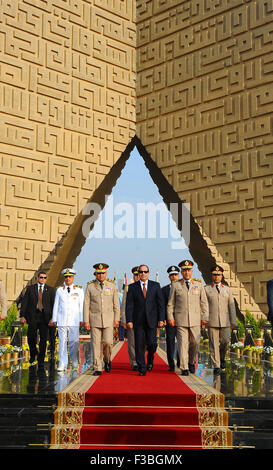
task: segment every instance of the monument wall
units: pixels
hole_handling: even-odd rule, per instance
[[[264,0],[137,0],[137,135],[180,198],[190,203],[191,212],[215,258],[227,268],[226,277],[234,292],[243,313],[247,307],[258,316],[268,311],[266,303],[266,280],[273,278],[273,183],[273,146],[272,125],[273,95],[273,2]]]
[[[273,99],[273,0],[12,0],[0,0],[0,276],[4,281],[10,300],[14,300],[40,267],[48,268],[50,281],[54,286],[65,262],[72,262],[80,230],[82,208],[100,191],[101,195],[114,185],[119,172],[113,171],[125,154],[135,134],[179,199],[189,202],[194,222],[206,244],[211,259],[223,264],[226,269],[226,279],[232,288],[243,313],[247,307],[258,316],[267,312],[266,297],[266,281],[272,277],[273,267],[272,177],[273,171],[272,103]],[[198,252],[198,244],[193,240],[189,250],[197,263],[205,264]],[[207,280],[209,273],[205,266],[201,272]]]

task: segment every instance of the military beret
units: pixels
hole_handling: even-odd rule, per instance
[[[176,266],[171,266],[167,269],[167,273],[170,275],[171,274],[179,274],[180,272],[179,268]]]
[[[76,272],[74,269],[68,268],[66,268],[62,270],[61,273],[62,273],[64,277],[69,276],[73,276],[77,273]]]
[[[136,266],[132,268],[131,272],[134,274],[138,274],[138,268],[140,267]]]
[[[109,267],[107,264],[103,263],[98,263],[94,265],[93,266],[94,270],[95,268],[96,273],[105,273]]]
[[[211,268],[211,273],[214,274],[221,274],[225,271],[224,270],[221,266],[217,265],[215,265],[215,266]]]
[[[192,269],[193,265],[194,265],[193,261],[189,260],[184,260],[180,262],[178,266],[182,269]]]

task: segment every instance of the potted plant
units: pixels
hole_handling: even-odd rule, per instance
[[[263,351],[263,347],[261,346],[255,346],[253,352],[255,356],[255,358],[259,360],[261,359],[261,355]]]
[[[6,318],[4,320],[4,326],[3,324],[4,333],[6,334],[6,338],[3,338],[2,336],[2,344],[9,343],[10,343],[10,339],[12,331],[12,324],[16,321],[17,317],[17,307],[15,303],[13,303],[8,310]],[[4,343],[3,341],[4,339]]]
[[[254,346],[253,346],[247,345],[249,346],[244,347],[244,354],[246,357],[246,358],[250,360],[251,358],[252,360],[252,355],[254,348]]]
[[[258,322],[254,317],[249,310],[246,310],[246,323],[252,326],[253,327],[252,334],[254,342],[256,346],[262,346],[263,344],[263,340],[261,336],[261,329]]]
[[[237,357],[240,357],[242,350],[243,352],[244,345],[243,343],[239,341],[239,342],[231,344],[231,349],[236,353]]]

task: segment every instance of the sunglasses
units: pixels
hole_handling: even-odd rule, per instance
[[[46,276],[39,276],[39,279],[46,279],[48,277]]]
[[[139,274],[145,273],[149,273],[149,271],[147,270],[141,270],[140,269]]]

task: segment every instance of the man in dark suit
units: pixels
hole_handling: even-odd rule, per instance
[[[149,268],[145,265],[140,265],[138,270],[140,276],[140,280],[130,285],[129,285],[126,302],[126,316],[127,328],[134,328],[136,361],[138,366],[139,375],[143,376],[146,374],[145,353],[145,347],[147,346],[148,353],[147,360],[147,370],[152,370],[154,356],[157,346],[157,335],[156,337],[157,327],[163,326],[165,314],[164,309],[164,303],[159,282],[148,280],[149,274]]]
[[[45,272],[40,271],[38,274],[38,281],[36,284],[28,286],[22,301],[20,313],[20,320],[22,324],[27,323],[28,325],[28,331],[27,335],[30,352],[30,364],[34,363],[36,356],[38,356],[38,365],[43,367],[49,329],[48,325],[51,319],[55,295],[55,289],[46,284],[46,280],[47,276]],[[37,335],[38,331],[40,336],[39,349],[39,354],[36,347],[37,341]]]
[[[171,266],[166,270],[169,275],[170,283],[163,287],[162,288],[162,293],[164,301],[165,307],[165,318],[166,342],[166,346],[167,358],[170,372],[175,370],[174,356],[175,348],[176,327],[168,324],[167,313],[167,308],[169,297],[172,282],[177,282],[179,279],[180,271],[179,267],[175,266]],[[177,356],[178,368],[180,365],[179,359]]]

